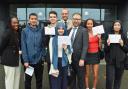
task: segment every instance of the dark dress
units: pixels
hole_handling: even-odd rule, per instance
[[[86,65],[91,64],[99,64],[100,62],[99,58],[100,60],[99,55],[99,40],[98,36],[91,36],[93,37],[89,37],[89,41],[88,52],[86,56],[86,63],[85,61]],[[97,49],[97,53],[96,51]],[[92,53],[92,51],[93,51],[93,52]],[[95,51],[95,52],[94,53],[94,51]]]
[[[86,63],[85,61],[86,65],[91,64],[99,64],[100,62],[99,56],[98,52],[96,53],[87,53],[86,58]]]

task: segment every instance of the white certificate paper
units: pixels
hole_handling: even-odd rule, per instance
[[[45,27],[45,35],[55,35],[55,27],[50,27],[52,28],[48,27]]]
[[[58,36],[58,45],[66,44],[67,45],[71,45],[71,40],[69,36]]]
[[[31,76],[33,75],[34,69],[34,68],[30,66],[27,68],[26,69],[25,73]]]
[[[121,40],[121,35],[115,34],[109,34],[110,43],[119,43],[120,38]]]
[[[103,34],[104,33],[104,29],[103,25],[100,25],[92,28],[93,34],[94,35]]]

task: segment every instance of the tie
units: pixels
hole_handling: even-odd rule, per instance
[[[72,46],[74,41],[75,36],[75,32],[76,28],[73,28],[73,32],[71,38],[71,40]]]
[[[63,22],[65,23],[65,27],[67,30],[67,21]]]

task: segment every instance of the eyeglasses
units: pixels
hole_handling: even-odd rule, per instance
[[[74,18],[72,19],[74,20],[78,20],[77,21],[82,19]]]

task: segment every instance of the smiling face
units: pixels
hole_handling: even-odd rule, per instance
[[[59,29],[58,27],[58,34],[62,36],[64,33],[64,28],[60,27]]]
[[[56,14],[51,13],[50,15],[49,13],[49,20],[51,24],[56,24],[57,22],[57,18]]]
[[[88,20],[86,24],[85,24],[88,30],[92,30],[92,28],[94,25],[94,24],[92,20]]]
[[[65,22],[66,21],[68,20],[68,16],[69,14],[68,9],[62,9],[62,14],[61,12],[62,18]]]
[[[18,30],[19,24],[18,19],[16,18],[12,18],[11,21],[11,28],[16,31]]]
[[[74,27],[76,27],[80,26],[81,22],[81,16],[82,15],[77,14],[73,15],[73,17],[72,22]]]
[[[30,25],[34,27],[35,26],[37,26],[38,21],[38,17],[35,15],[30,15],[29,17],[29,21]]]
[[[119,32],[121,30],[121,26],[120,22],[115,22],[113,27],[115,32]]]

